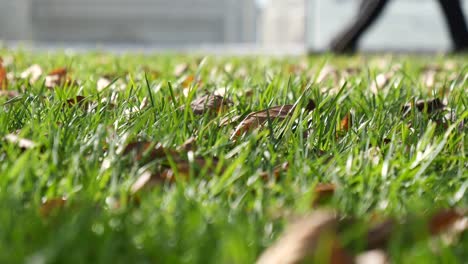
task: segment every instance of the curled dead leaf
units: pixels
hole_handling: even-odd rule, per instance
[[[190,175],[190,171],[191,167],[198,170],[205,168],[211,173],[218,163],[218,159],[212,159],[209,163],[205,158],[201,157],[197,157],[192,160],[193,164],[189,161],[181,158],[178,154],[172,157],[175,164],[174,167],[169,164],[164,164],[160,171],[154,172],[147,170],[142,173],[131,187],[132,194],[135,194],[144,190],[148,190],[155,186],[165,182],[173,183],[177,181],[184,180],[188,180]]]
[[[77,104],[80,105],[84,103],[85,98],[86,97],[78,95],[80,96],[77,96],[73,98],[67,99],[66,101],[68,106],[73,106]]]
[[[191,137],[188,139],[180,146],[178,148],[179,151],[195,151],[197,147],[196,144],[196,137]]]
[[[257,264],[290,264],[303,263],[303,261],[309,260],[318,254],[324,252],[318,252],[319,248],[332,253],[329,257],[329,264],[334,259],[338,259],[345,262],[334,262],[337,263],[351,263],[346,258],[344,253],[339,250],[332,250],[333,248],[340,249],[336,245],[336,227],[338,223],[338,218],[332,211],[319,210],[306,217],[299,220],[288,227],[280,238],[261,255],[257,261]],[[336,254],[340,254],[340,256],[333,256]],[[329,246],[328,251],[325,245]]]
[[[285,162],[281,164],[274,167],[272,172],[271,173],[266,171],[261,173],[260,172],[260,176],[263,180],[267,181],[272,178],[276,180],[279,178],[280,174],[288,170],[289,166],[289,162]]]
[[[367,250],[380,249],[385,248],[389,242],[392,235],[394,233],[398,223],[393,219],[387,219],[377,224],[370,228],[367,234]]]
[[[431,218],[429,222],[429,230],[430,234],[435,235],[436,235],[449,229],[454,223],[463,218],[467,216],[462,212],[458,210],[452,209],[446,209],[435,213]]]
[[[67,76],[68,72],[68,70],[64,67],[60,68],[57,68],[53,70],[46,76],[45,81],[45,85],[46,87],[51,89],[57,87],[65,85],[67,86],[76,85],[76,81],[75,83],[71,78]]]
[[[166,150],[160,143],[156,143],[147,141],[139,141],[135,142],[131,142],[122,149],[117,152],[125,156],[134,153],[134,158],[137,162],[144,158],[153,159],[160,158],[164,158],[168,154],[170,155],[176,153],[171,150]]]
[[[228,99],[218,95],[206,95],[194,100],[190,105],[192,110],[194,114],[198,115],[202,115],[206,113],[211,113],[215,114],[221,112],[231,105],[232,105],[232,101]],[[183,110],[186,106],[182,106],[181,109]]]
[[[402,108],[402,110],[405,115],[411,111],[411,109],[415,108],[421,112],[433,113],[439,110],[443,110],[445,108],[445,104],[438,98],[433,98],[435,99],[423,100],[417,100],[416,102],[412,102],[405,104]]]
[[[277,106],[269,108],[264,110],[251,113],[246,116],[240,123],[235,130],[231,136],[231,140],[241,135],[246,132],[262,126],[266,123],[269,118],[271,121],[278,120],[283,120],[291,116],[295,109],[295,105],[283,105],[281,106]],[[315,104],[313,100],[309,100],[307,107],[306,105],[306,110],[311,111],[315,109]]]
[[[315,186],[314,192],[314,196],[312,202],[312,206],[313,208],[318,206],[324,204],[332,198],[336,190],[336,185],[331,183],[320,183]]]
[[[58,197],[60,198],[47,199],[42,202],[39,212],[42,217],[48,217],[52,215],[54,213],[64,208],[66,204],[67,200],[67,199],[63,197]]]

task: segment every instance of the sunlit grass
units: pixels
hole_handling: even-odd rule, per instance
[[[0,141],[0,263],[110,263],[252,263],[278,236],[291,216],[310,212],[316,184],[331,183],[336,185],[335,195],[324,206],[334,208],[344,215],[365,219],[378,215],[406,216],[451,207],[467,208],[468,204],[467,136],[468,74],[468,57],[408,57],[404,56],[280,58],[255,57],[245,58],[131,54],[116,56],[104,53],[81,54],[63,53],[56,54],[0,51],[11,77],[8,89],[19,91],[17,98],[0,97],[0,137],[13,133],[35,142],[39,146],[25,150],[4,140]],[[118,151],[130,142],[145,141],[160,143],[167,149],[177,149],[190,137],[197,138],[193,155],[220,162],[215,169],[192,168],[186,178],[176,173],[175,183],[163,183],[134,195],[130,188],[145,169],[161,167],[161,159],[144,161]],[[397,263],[432,263],[464,262],[468,257],[468,241],[466,233],[457,242],[435,250],[429,242],[391,244],[390,254]],[[249,132],[233,141],[231,133],[240,120],[230,125],[220,126],[221,119],[236,116],[245,117],[248,113],[283,104],[306,105],[308,99],[314,100],[317,108],[309,113],[297,107],[289,120],[267,122],[262,129]],[[225,111],[214,114],[194,115],[189,108],[191,100],[207,93],[219,92],[220,87],[234,104]],[[45,87],[45,74],[58,67],[68,67],[70,76],[78,85],[50,89]],[[417,100],[439,98],[448,106],[443,110],[434,112],[413,108],[405,114],[402,106]],[[33,85],[19,76],[31,64],[39,64],[45,73]],[[44,202],[65,197],[65,204],[44,214]],[[387,74],[389,80],[373,93],[371,87],[380,74]],[[109,74],[110,84],[101,91],[96,89],[99,78]],[[433,86],[428,86],[427,66],[437,67]],[[67,100],[79,95],[86,97],[84,103],[68,106]],[[289,165],[276,179],[273,174],[275,167],[287,161]],[[174,70],[179,63],[188,63],[188,70],[176,77]],[[341,122],[348,113],[350,117],[349,129],[342,129]],[[323,76],[330,65],[337,69]],[[145,101],[147,106],[132,112]],[[195,81],[186,82],[187,77],[193,77]],[[188,152],[179,150],[185,158]]]

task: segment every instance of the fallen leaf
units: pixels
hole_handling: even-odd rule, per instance
[[[82,103],[83,105],[85,97],[83,96],[77,96],[73,98],[71,98],[66,100],[68,106],[73,106],[77,104],[81,105]]]
[[[271,121],[278,120],[283,120],[291,116],[295,109],[295,105],[283,105],[281,106],[277,106],[269,108],[264,110],[251,113],[246,116],[240,123],[236,128],[231,137],[231,140],[241,135],[246,132],[262,126],[266,123],[269,118]],[[315,109],[315,105],[314,101],[310,100],[307,106],[306,105],[306,110],[311,111]]]
[[[174,169],[170,164],[164,164],[160,171],[154,172],[147,170],[142,173],[131,187],[132,194],[135,194],[143,190],[148,190],[155,186],[165,182],[173,183],[177,180],[188,180],[189,178],[191,166],[192,165],[190,161],[182,159],[179,155],[175,155],[173,158],[175,165]],[[213,169],[218,163],[217,159],[213,159],[211,163],[208,163],[207,160],[201,157],[196,157],[193,161],[194,169],[198,169],[207,168],[210,173],[212,173]]]
[[[16,97],[20,95],[21,94],[17,91],[11,90],[0,90],[0,97],[6,97],[10,99]]]
[[[190,66],[186,63],[179,63],[181,64],[176,65],[174,69],[174,75],[177,77],[179,77],[183,74],[188,71],[189,67]]]
[[[6,141],[12,144],[16,145],[23,150],[31,149],[37,146],[37,143],[34,142],[28,139],[21,138],[17,135],[13,134],[7,134],[4,138]]]
[[[8,86],[7,71],[5,67],[3,65],[3,61],[0,56],[0,90],[7,90]]]
[[[417,100],[416,102],[412,102],[405,104],[402,108],[402,110],[405,115],[411,111],[411,109],[415,108],[421,112],[433,113],[436,111],[441,110],[445,108],[445,104],[438,98],[433,98],[435,99],[423,100]]]
[[[288,170],[289,166],[289,162],[285,162],[281,164],[274,167],[272,172],[271,173],[266,171],[261,173],[260,172],[260,176],[263,180],[268,181],[271,177],[269,176],[273,176],[272,178],[276,180],[279,178],[280,174]]]
[[[340,131],[344,131],[345,132],[349,131],[349,129],[351,125],[351,114],[349,113],[347,113],[344,118],[340,121]]]
[[[338,250],[333,250],[333,248],[340,248],[336,246],[336,227],[338,223],[337,217],[332,211],[318,210],[310,215],[299,220],[288,227],[280,238],[271,246],[265,251],[261,255],[257,261],[257,264],[290,264],[303,263],[314,258],[318,254],[324,252],[331,252],[329,264],[334,259],[338,259],[343,262],[334,262],[337,263],[351,263],[352,259],[346,259],[345,254]],[[335,254],[340,254],[340,256],[332,256]],[[327,251],[326,245],[330,247]],[[319,247],[322,251],[318,252]]]
[[[42,217],[47,217],[51,215],[53,213],[64,208],[66,204],[67,200],[66,198],[62,197],[59,198],[47,199],[42,202],[39,212]]]
[[[37,64],[34,64],[21,73],[20,77],[23,79],[28,79],[30,84],[34,84],[35,82],[39,80],[39,79],[43,73],[43,71],[41,67]]]
[[[378,92],[386,86],[387,86],[394,74],[393,72],[390,72],[386,73],[381,73],[376,76],[375,80],[371,83],[370,87],[370,91],[375,94],[380,93]]]
[[[159,184],[165,180],[163,177],[162,173],[160,174],[155,174],[150,171],[147,170],[142,173],[131,187],[131,193],[134,194],[140,192],[145,189],[148,189]]]
[[[53,88],[64,85],[71,86],[69,85],[73,85],[77,84],[73,81],[67,76],[68,72],[66,68],[62,67],[63,68],[57,68],[53,70],[46,76],[45,81],[45,86],[50,89]]]
[[[337,69],[333,66],[330,65],[326,65],[321,69],[319,73],[316,81],[319,83],[320,83],[330,78],[333,79],[334,82],[337,82],[339,77],[339,73]]]
[[[197,147],[196,144],[196,137],[191,137],[185,141],[182,145],[178,147],[178,150],[183,151],[195,151]]]
[[[194,100],[190,105],[192,110],[194,114],[198,115],[202,115],[206,113],[212,113],[214,114],[219,113],[226,109],[229,105],[232,105],[232,101],[228,99],[218,95],[206,95]],[[181,109],[185,109],[185,106],[182,106]]]
[[[436,235],[448,229],[456,222],[466,216],[461,212],[457,210],[453,209],[448,209],[446,210],[442,210],[434,214],[431,218],[429,222],[429,230],[432,235]]]
[[[386,248],[388,243],[398,224],[395,219],[387,219],[377,224],[370,228],[367,234],[367,245],[366,249],[369,250],[379,249]]]
[[[358,264],[390,264],[389,257],[384,250],[372,250],[371,251],[367,251],[359,254],[359,255],[355,257],[355,263]]]
[[[132,142],[126,145],[124,149],[117,152],[123,155],[129,155],[134,152],[135,156],[135,160],[138,161],[142,160],[142,158],[147,158],[151,159],[162,158],[166,157],[166,153],[170,154],[174,154],[174,151],[170,150],[166,150],[160,143],[156,143],[147,141],[140,141],[136,142]]]
[[[313,208],[323,204],[330,200],[334,194],[336,190],[336,185],[331,183],[320,183],[318,184],[317,184],[314,190],[314,196],[312,202],[312,206]]]
[[[97,91],[101,92],[102,91],[106,88],[111,84],[111,80],[107,78],[103,77],[100,77],[98,80],[96,86],[97,84]]]

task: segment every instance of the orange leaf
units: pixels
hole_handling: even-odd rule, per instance
[[[5,67],[3,67],[3,62],[0,57],[0,90],[7,90],[8,85],[7,72]]]
[[[340,129],[341,131],[345,131],[345,132],[349,131],[349,129],[351,125],[351,118],[350,113],[347,113],[343,119],[341,120],[340,125]]]

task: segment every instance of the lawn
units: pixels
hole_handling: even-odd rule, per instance
[[[277,58],[263,57],[223,57],[187,55],[159,55],[58,52],[54,53],[0,50],[3,61],[0,73],[0,263],[254,263],[267,248],[277,243],[269,252],[280,262],[285,263],[275,251],[320,263],[346,263],[351,257],[376,248],[394,263],[468,263],[468,238],[466,214],[468,207],[468,57],[383,55],[343,57],[322,56]],[[306,252],[284,253],[297,244],[308,248]],[[324,217],[334,226],[320,226]],[[315,245],[306,245],[308,232]]]

